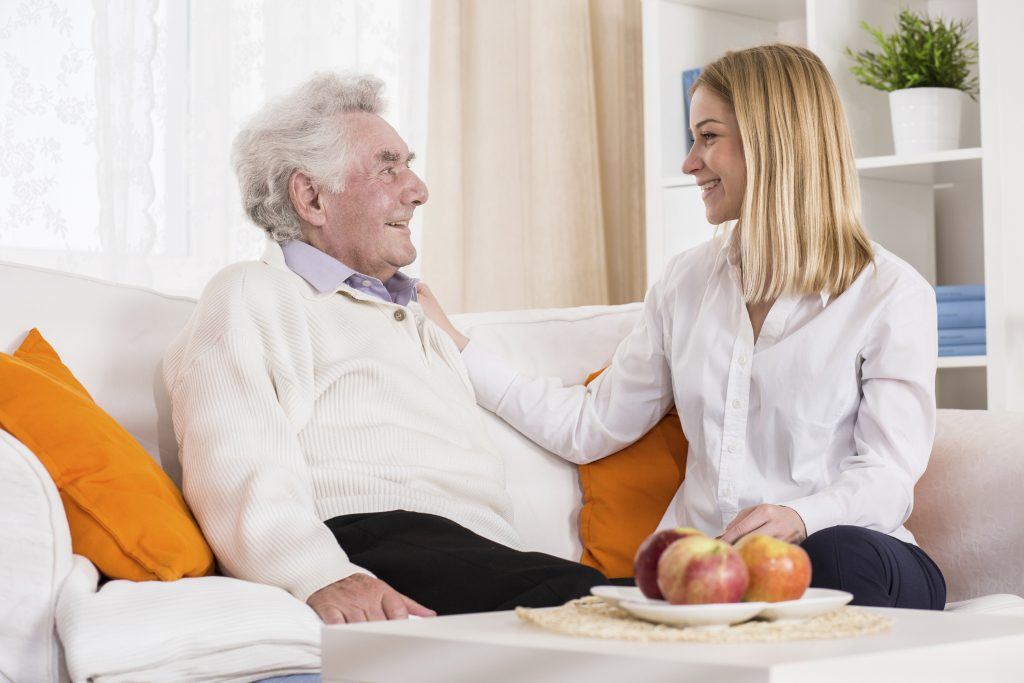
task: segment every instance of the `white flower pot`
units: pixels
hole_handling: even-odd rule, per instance
[[[927,152],[958,148],[960,143],[960,128],[963,99],[966,95],[963,91],[951,88],[926,88],[922,87],[890,91],[889,96],[895,151],[897,155]]]

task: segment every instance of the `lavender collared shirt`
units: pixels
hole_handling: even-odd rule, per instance
[[[405,306],[411,301],[417,301],[415,286],[419,279],[408,276],[399,271],[385,283],[373,277],[359,273],[333,257],[306,243],[298,240],[291,240],[281,245],[286,265],[321,294],[335,291],[342,282],[355,289],[377,297],[383,301]]]

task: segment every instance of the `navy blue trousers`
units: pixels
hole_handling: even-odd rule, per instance
[[[879,532],[855,526],[835,526],[818,531],[807,538],[801,545],[808,553],[812,566],[812,587],[837,589],[853,593],[853,605],[940,610],[944,608],[946,593],[945,581],[937,565],[918,547]]]

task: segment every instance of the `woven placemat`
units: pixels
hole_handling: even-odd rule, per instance
[[[673,626],[646,622],[593,596],[570,601],[561,607],[542,609],[518,607],[515,614],[522,620],[562,634],[622,640],[717,643],[771,642],[843,638],[873,634],[891,628],[891,620],[858,608],[846,606],[803,621],[774,622],[755,620],[725,628],[713,629]]]

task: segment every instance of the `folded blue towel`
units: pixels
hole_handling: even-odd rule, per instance
[[[937,303],[937,313],[938,329],[967,328],[974,328],[985,327],[985,301],[948,301]]]
[[[962,345],[939,346],[939,357],[968,356],[977,356],[986,355],[987,351],[986,344],[968,344]]]
[[[938,343],[940,347],[970,344],[986,344],[986,328],[982,327],[978,328],[966,328],[938,329]]]
[[[951,286],[935,286],[936,298],[938,302],[951,301],[960,301],[981,300],[985,299],[985,285],[953,285]]]

